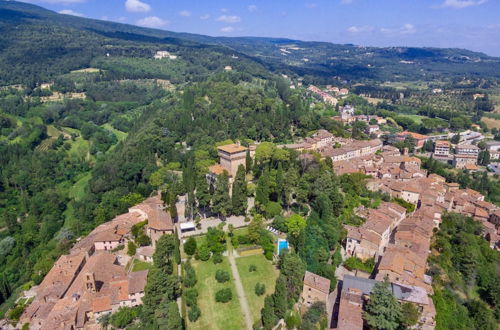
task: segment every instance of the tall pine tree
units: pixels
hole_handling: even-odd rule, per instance
[[[401,308],[397,300],[389,289],[389,282],[387,281],[377,283],[374,288],[370,296],[370,299],[366,307],[366,311],[364,314],[364,318],[369,326],[373,329],[397,330],[400,326],[401,318]]]

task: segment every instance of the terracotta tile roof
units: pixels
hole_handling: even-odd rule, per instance
[[[238,144],[229,144],[227,145],[219,146],[217,149],[230,154],[234,153],[245,152],[247,151],[247,148]]]
[[[450,142],[446,140],[437,140],[435,144],[437,146],[448,147],[450,146]]]
[[[145,256],[149,257],[152,257],[155,251],[155,249],[151,246],[145,246],[137,249],[138,256],[139,255]]]
[[[330,286],[330,280],[321,276],[315,274],[308,271],[306,271],[304,278],[304,285],[314,288],[326,294],[329,294]]]
[[[114,242],[119,241],[122,239],[122,235],[117,234],[115,229],[110,229],[97,233],[94,238],[94,242],[102,242],[109,241]]]
[[[410,135],[408,136],[410,136],[417,140],[427,139],[428,137],[428,136],[413,132],[407,131],[406,131],[399,133],[398,136],[402,136],[402,137]]]
[[[145,288],[147,282],[147,278],[149,271],[150,270],[144,270],[140,271],[134,272],[129,273],[128,278],[129,280],[128,293],[132,294],[137,293],[143,292]]]
[[[103,296],[99,297],[96,297],[93,301],[92,305],[92,309],[94,313],[97,312],[109,311],[112,309],[111,302],[111,297],[107,296]]]
[[[363,330],[363,311],[362,307],[363,305],[362,292],[358,289],[354,288],[350,288],[341,292],[341,297],[339,306],[338,319],[337,330]]]
[[[220,164],[216,164],[209,167],[209,172],[210,172],[216,175],[220,175],[226,171],[227,173],[227,170],[223,168]]]
[[[174,225],[171,217],[169,213],[165,211],[163,206],[163,202],[159,196],[156,195],[147,199],[140,204],[133,207],[133,209],[138,209],[145,213],[148,220],[148,227],[158,230],[170,231],[174,229]]]

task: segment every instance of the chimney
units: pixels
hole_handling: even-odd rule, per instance
[[[406,146],[404,149],[404,155],[408,155],[409,151],[409,150]]]

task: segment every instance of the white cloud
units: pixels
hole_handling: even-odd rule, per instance
[[[132,12],[148,12],[151,10],[151,6],[149,4],[142,2],[139,0],[126,0],[125,5],[127,11]]]
[[[62,14],[63,14],[75,16],[83,17],[84,15],[80,13],[74,11],[70,9],[64,9],[62,10],[57,13]]]
[[[193,14],[189,11],[187,10],[183,10],[179,12],[179,15],[185,17],[189,17]]]
[[[402,28],[400,29],[400,33],[403,34],[412,34],[416,32],[416,29],[414,25],[412,24],[406,23],[408,24],[404,24]]]
[[[353,33],[360,33],[371,32],[375,29],[371,26],[365,25],[367,26],[352,26],[347,29],[348,32]]]
[[[353,3],[353,0],[341,0],[341,2],[340,0],[341,4],[349,4]]]
[[[137,25],[147,27],[153,28],[157,28],[162,27],[168,25],[169,22],[156,16],[150,16],[144,18],[137,21],[136,22]]]
[[[382,28],[379,30],[383,33],[388,34],[401,34],[399,35],[413,34],[417,31],[414,25],[408,23],[398,28]]]
[[[458,9],[469,7],[472,6],[476,6],[484,4],[488,0],[446,0],[438,7],[444,8],[448,8],[446,7]]]
[[[252,4],[253,5],[250,5],[247,7],[250,12],[254,12],[257,11],[258,7],[256,5]]]
[[[319,6],[315,3],[306,3],[306,8],[313,9],[318,7]]]
[[[224,13],[226,13],[230,11],[226,8],[221,8],[220,11]]]
[[[221,30],[220,31],[224,33],[230,33],[234,31],[234,27],[230,26],[228,26],[221,28]]]
[[[210,18],[210,15],[209,14],[205,14],[199,17],[201,18],[199,19],[206,20]]]
[[[241,19],[239,16],[233,15],[220,15],[216,20],[216,21],[221,22],[223,22],[231,24],[237,23],[241,21]]]

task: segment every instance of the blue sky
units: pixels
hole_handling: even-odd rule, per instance
[[[253,36],[284,37],[303,40],[328,41],[336,43],[349,43],[368,46],[425,46],[465,48],[484,52],[490,55],[500,56],[500,0],[281,0],[184,0],[180,1],[164,0],[25,0],[58,12],[151,27],[180,32],[187,32],[218,36]]]

